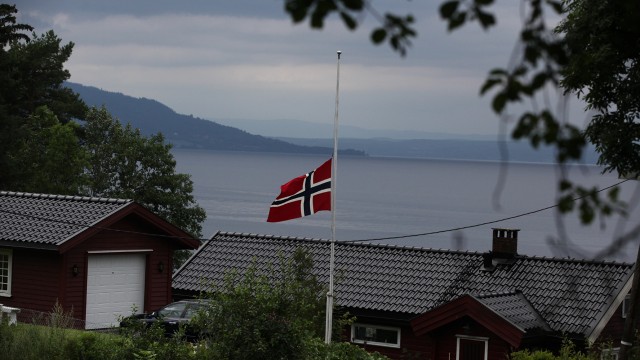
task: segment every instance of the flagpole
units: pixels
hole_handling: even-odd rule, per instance
[[[339,98],[340,57],[342,52],[337,50],[337,74],[336,89],[335,108],[334,125],[333,138],[334,136],[331,178],[331,231],[330,254],[329,279],[329,290],[327,294],[326,309],[325,340],[325,344],[330,344],[332,335],[334,284],[334,267],[335,251],[336,229],[336,189],[337,167],[338,143],[338,120]]]

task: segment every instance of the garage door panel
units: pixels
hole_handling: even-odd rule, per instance
[[[139,314],[143,310],[145,281],[146,254],[111,254],[89,255],[88,263],[87,278],[86,328],[105,328],[118,325],[118,317],[130,315],[134,306]]]

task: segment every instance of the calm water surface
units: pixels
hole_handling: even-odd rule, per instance
[[[338,162],[336,213],[336,240],[364,240],[443,231],[437,234],[375,242],[395,245],[484,251],[491,248],[491,227],[520,228],[518,251],[521,255],[591,257],[610,243],[616,235],[640,221],[640,211],[633,205],[628,219],[615,218],[589,226],[581,226],[574,213],[563,218],[552,209],[510,220],[454,231],[447,230],[498,220],[548,207],[555,203],[558,168],[549,164],[509,164],[503,186],[496,196],[496,188],[500,182],[500,162],[457,161],[417,159],[339,157]],[[281,223],[265,223],[269,206],[279,192],[280,185],[319,166],[327,157],[308,155],[236,153],[175,149],[173,153],[177,161],[177,171],[191,175],[195,185],[194,194],[198,202],[208,213],[202,234],[208,238],[217,231],[228,231],[327,239],[331,237],[329,212]],[[606,187],[621,181],[615,175],[601,173],[597,166],[572,166],[570,170],[571,178],[591,186]],[[624,197],[634,205],[638,203],[638,181],[631,181],[622,186]],[[634,261],[637,247],[635,243],[615,255],[617,260]],[[560,229],[565,229],[569,238],[563,240]]]

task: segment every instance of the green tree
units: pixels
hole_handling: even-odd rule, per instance
[[[557,30],[563,34],[568,48],[569,61],[562,71],[563,77],[561,84],[566,90],[583,97],[587,104],[587,109],[596,113],[588,124],[586,135],[589,141],[594,144],[601,155],[599,161],[609,171],[632,175],[640,173],[640,44],[640,27],[637,23],[640,19],[640,3],[636,1],[590,0],[566,1],[566,16]]]
[[[214,303],[210,310],[201,314],[197,321],[207,335],[206,344],[219,359],[298,359],[309,358],[314,338],[319,338],[324,335],[325,288],[312,273],[313,262],[311,256],[299,247],[290,259],[281,258],[278,266],[267,271],[261,270],[254,264],[245,274],[229,273],[221,289],[214,289],[207,295]]]
[[[16,16],[13,14],[17,13],[17,9],[15,5],[4,4],[0,4],[0,43],[4,49],[4,47],[13,42],[25,41],[27,42],[30,40],[29,36],[22,32],[29,32],[33,31],[33,27],[27,24],[16,24]]]
[[[10,167],[16,169],[16,177],[21,179],[21,190],[31,192],[41,192],[57,194],[77,194],[79,188],[85,185],[86,177],[83,173],[87,163],[87,156],[78,139],[79,125],[73,122],[61,124],[53,113],[45,105],[36,109],[34,113],[28,117],[20,129],[21,136],[15,150],[11,152],[10,160]]]
[[[166,143],[161,133],[147,137],[142,136],[138,129],[134,129],[128,124],[124,126],[110,115],[105,107],[100,108],[91,108],[87,113],[84,126],[84,147],[88,153],[88,185],[85,191],[90,195],[97,196],[133,199],[175,225],[197,236],[201,234],[201,223],[206,217],[206,213],[196,202],[192,194],[193,184],[189,175],[175,172],[176,161],[170,151],[172,146]]]
[[[31,38],[24,32],[33,30],[31,26],[24,24],[16,24],[15,15],[17,8],[3,3],[0,7],[0,77],[0,188],[11,189],[20,187],[24,179],[17,176],[20,169],[12,168],[9,159],[24,140],[25,135],[20,130],[37,108],[45,105],[63,125],[73,118],[82,118],[87,108],[75,93],[63,86],[63,82],[69,78],[70,74],[63,66],[71,54],[73,43],[62,45],[60,40],[52,31],[37,37],[34,33]]]

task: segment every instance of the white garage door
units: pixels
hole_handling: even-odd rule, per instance
[[[90,254],[88,259],[87,282],[86,329],[107,328],[113,326],[118,326],[118,317],[131,315],[134,305],[138,313],[142,312],[144,304],[145,273],[146,255],[138,253],[130,253],[126,254]]]

